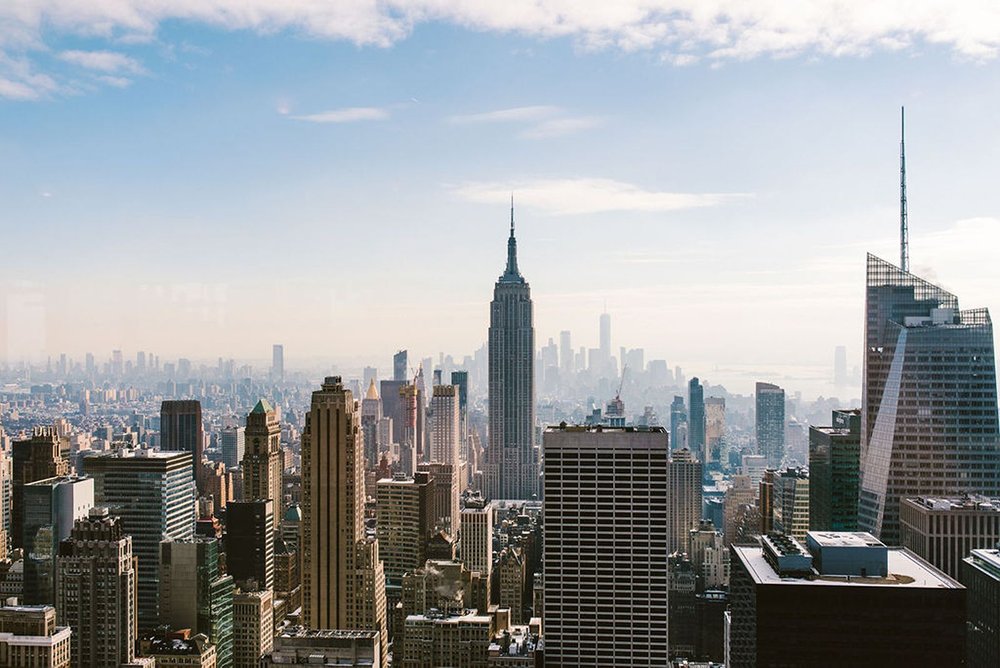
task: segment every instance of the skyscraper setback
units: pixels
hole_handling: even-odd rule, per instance
[[[533,440],[534,416],[534,348],[533,305],[530,295],[530,287],[518,270],[516,241],[514,233],[514,214],[512,205],[506,269],[496,283],[490,309],[490,323],[488,339],[489,415],[488,423],[489,447],[486,455],[485,484],[487,497],[495,499],[531,499],[538,492],[538,466]]]

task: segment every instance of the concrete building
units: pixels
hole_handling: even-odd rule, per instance
[[[176,630],[189,629],[194,633],[206,635],[215,647],[217,665],[221,668],[231,668],[233,659],[233,603],[234,581],[232,576],[221,572],[219,566],[219,540],[212,538],[197,537],[183,540],[168,540],[161,543],[160,603],[160,623]]]
[[[1000,497],[1000,443],[993,333],[987,309],[960,310],[957,297],[870,254],[867,267],[864,381],[861,438],[861,490],[859,500],[859,527],[894,545],[900,541],[899,508],[901,499],[923,496],[949,497],[970,494]]]
[[[11,462],[12,468],[12,492],[10,526],[12,547],[19,548],[24,546],[23,530],[24,514],[23,488],[27,483],[68,475],[70,470],[69,462],[62,454],[63,441],[54,427],[35,427],[29,440],[13,441]]]
[[[543,438],[545,469],[544,509],[544,614],[545,660],[552,665],[597,666],[664,666],[668,660],[667,633],[668,604],[666,563],[669,553],[669,472],[667,432],[661,427],[647,429],[563,426],[546,428]]]
[[[757,450],[758,454],[765,456],[770,467],[777,468],[781,466],[785,455],[785,394],[783,389],[774,384],[758,382],[755,387],[756,406],[755,419]]]
[[[687,446],[693,454],[704,462],[704,457],[706,444],[705,437],[706,421],[705,412],[704,388],[698,377],[693,377],[689,382],[689,392],[688,403],[689,409],[687,427]]]
[[[740,473],[749,477],[752,485],[757,486],[761,481],[767,468],[767,459],[762,455],[743,454],[741,458],[741,462]]]
[[[782,471],[777,471],[773,478],[773,509],[772,522],[773,530],[779,532],[787,534],[800,541],[804,541],[809,528],[810,497],[809,492],[810,479],[807,471],[803,469],[790,469]]]
[[[490,324],[488,335],[488,445],[485,455],[484,479],[486,496],[491,499],[532,499],[538,496],[538,459],[534,443],[535,416],[533,303],[530,294],[530,287],[518,269],[516,240],[514,234],[514,216],[512,206],[506,268],[496,283],[490,309]]]
[[[0,609],[0,665],[10,668],[69,668],[71,664],[71,629],[66,626],[57,626],[55,609],[50,606],[7,606]]]
[[[138,561],[137,580],[139,629],[151,629],[158,625],[160,565],[160,543],[165,536],[180,540],[194,536],[195,510],[195,488],[193,479],[191,454],[186,452],[161,452],[120,448],[115,451],[86,457],[83,461],[84,473],[94,479],[95,504],[108,507],[112,515],[120,518],[124,532],[132,537],[133,552]]]
[[[260,668],[270,668],[308,663],[323,666],[336,666],[340,668],[370,668],[374,666],[386,665],[387,659],[381,652],[382,642],[378,632],[357,630],[317,630],[300,627],[289,627],[274,637],[274,646],[272,652],[264,657],[259,665]]]
[[[724,398],[716,397],[707,397],[705,401],[705,448],[703,460],[706,466],[710,465],[716,467],[726,463],[727,453],[725,446],[726,428],[726,404]]]
[[[670,409],[670,429],[669,436],[670,446],[672,450],[676,450],[688,447],[687,419],[688,420],[687,410],[682,396],[674,396]]]
[[[72,628],[71,644],[73,665],[82,667],[115,666],[131,663],[135,658],[137,612],[135,560],[132,551],[132,538],[124,533],[121,519],[110,515],[106,507],[91,508],[87,518],[77,520],[70,536],[60,543],[57,562],[56,605],[58,624]]]
[[[422,566],[427,561],[427,543],[434,530],[434,488],[429,473],[418,472],[411,478],[398,474],[390,479],[379,480],[377,484],[377,531],[387,584],[394,592],[398,592],[404,574]]]
[[[274,585],[274,502],[270,499],[253,501],[231,502],[227,505],[226,518],[225,546],[227,571],[243,589],[272,589]],[[249,584],[252,579],[254,586]]]
[[[273,503],[273,519],[275,532],[279,529],[279,524],[283,511],[282,477],[283,469],[283,454],[281,446],[281,427],[276,412],[267,401],[261,399],[247,416],[245,434],[246,449],[240,465],[243,478],[242,498],[248,500],[271,499]]]
[[[227,469],[235,469],[239,467],[245,455],[245,427],[228,427],[221,431],[220,436],[222,455],[222,460]]]
[[[201,404],[196,400],[166,400],[161,403],[160,420],[160,450],[165,451],[180,451],[192,453],[194,474],[200,476],[201,464],[204,459],[205,438]]]
[[[725,541],[727,547],[736,541],[739,533],[739,520],[741,513],[741,509],[747,506],[755,505],[758,497],[758,488],[752,485],[749,476],[737,475],[732,477],[730,487],[726,490],[723,500],[724,528],[723,532]]]
[[[807,547],[781,533],[764,536],[758,546],[734,546],[726,665],[735,668],[750,666],[829,666],[833,656],[840,665],[858,666],[915,665],[962,665],[965,655],[965,587],[903,548],[889,548],[865,532],[808,532]]]
[[[366,393],[361,403],[361,426],[365,465],[367,469],[374,469],[378,464],[380,451],[388,446],[388,443],[382,443],[379,439],[379,422],[383,419],[382,404],[373,376],[369,381]]]
[[[810,529],[816,531],[856,531],[858,524],[858,502],[860,471],[860,438],[861,416],[860,410],[848,411],[833,411],[830,427],[809,427],[809,516]]]
[[[344,388],[340,377],[327,377],[320,390],[314,392],[302,437],[302,529],[301,533],[303,604],[303,620],[308,628],[376,631],[380,644],[379,657],[383,667],[387,661],[387,634],[385,578],[378,540],[367,538],[364,526],[365,497],[363,445],[361,441],[359,408],[350,391]]]
[[[524,551],[520,547],[509,546],[502,549],[498,557],[496,566],[499,598],[499,606],[510,610],[512,623],[520,624],[526,622],[528,617],[526,609],[527,603],[525,595],[528,576]]]
[[[900,544],[954,578],[959,577],[963,560],[975,549],[995,548],[1000,542],[1000,500],[981,497],[939,498],[934,496],[901,499],[899,509]]]
[[[697,527],[702,517],[703,466],[687,448],[672,450],[669,465],[670,494],[669,505],[669,540],[668,549],[672,552],[688,553],[690,549],[689,539],[691,530]]]
[[[270,589],[260,591],[235,593],[233,597],[233,668],[258,668],[263,657],[272,651],[275,626],[273,615],[273,596]]]
[[[461,487],[459,471],[461,467],[457,465],[433,462],[418,464],[418,471],[429,475],[431,480],[431,498],[433,522],[432,531],[445,531],[451,538],[457,538],[461,524],[460,501]]]
[[[963,561],[961,569],[961,581],[967,591],[967,665],[971,668],[990,668],[1000,665],[1000,577],[1000,549],[974,549]]]
[[[284,366],[284,351],[283,344],[272,344],[272,355],[271,378],[276,382],[283,382],[285,373]]]
[[[430,462],[450,464],[458,468],[461,461],[460,454],[461,440],[461,425],[459,387],[455,385],[438,385],[433,388],[433,393],[430,406],[432,415],[430,438]]]
[[[220,657],[215,646],[205,634],[199,634],[192,636],[188,630],[177,632],[171,632],[163,634],[148,635],[141,640],[140,647],[142,654],[154,659],[156,668],[216,668]]]
[[[400,658],[400,668],[426,668],[438,666],[461,666],[465,668],[487,668],[489,649],[496,627],[493,616],[485,614],[472,613],[458,614],[429,613],[425,615],[410,615],[405,620],[404,641]]]
[[[730,552],[725,546],[722,534],[716,530],[711,520],[701,521],[697,529],[690,530],[690,559],[694,570],[698,578],[697,593],[709,590],[723,590],[728,589],[730,578]]]

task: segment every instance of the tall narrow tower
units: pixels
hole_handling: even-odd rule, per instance
[[[533,372],[534,350],[533,311],[529,285],[518,270],[516,241],[514,231],[514,213],[512,200],[506,269],[495,284],[494,295],[490,308],[490,324],[488,337],[489,447],[486,456],[485,486],[487,497],[494,499],[530,499],[538,493],[538,469],[533,440],[534,414],[534,376]]]
[[[905,108],[901,107],[901,131],[900,154],[900,268],[905,272],[909,272],[908,224],[906,185],[905,142]]]
[[[379,631],[383,657],[387,657],[385,579],[376,539],[367,539],[364,524],[365,497],[363,448],[361,439],[359,408],[350,391],[344,388],[340,377],[327,377],[320,390],[314,392],[302,437],[302,547],[303,619],[305,626],[315,629],[359,629]]]
[[[282,483],[283,457],[280,439],[281,428],[276,412],[267,401],[262,399],[258,401],[253,410],[247,415],[245,434],[245,452],[241,465],[244,483],[243,488],[243,499],[250,501],[271,499],[273,503],[273,527],[277,532],[283,512]]]

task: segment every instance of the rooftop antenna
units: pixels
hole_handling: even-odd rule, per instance
[[[905,108],[901,106],[901,131],[900,154],[900,268],[905,272],[909,272],[908,224],[906,185],[905,140]]]
[[[514,235],[514,200],[513,193],[511,193],[511,206],[510,229],[510,234],[512,238]]]

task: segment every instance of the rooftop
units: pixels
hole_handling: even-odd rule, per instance
[[[883,543],[873,537],[870,533],[864,532],[809,532],[809,535],[822,547],[885,547]]]
[[[1000,550],[996,549],[973,549],[969,557],[963,560],[969,564],[987,573],[996,579],[1000,580]]]
[[[956,511],[973,512],[1000,513],[1000,499],[981,496],[966,496],[964,497],[915,497],[903,499],[903,502],[918,506],[926,510],[933,511],[952,512]]]
[[[600,433],[604,432],[621,433],[666,433],[666,428],[659,426],[627,426],[589,425],[571,425],[564,422],[557,425],[550,425],[545,428],[546,433],[570,432],[577,433]]]

